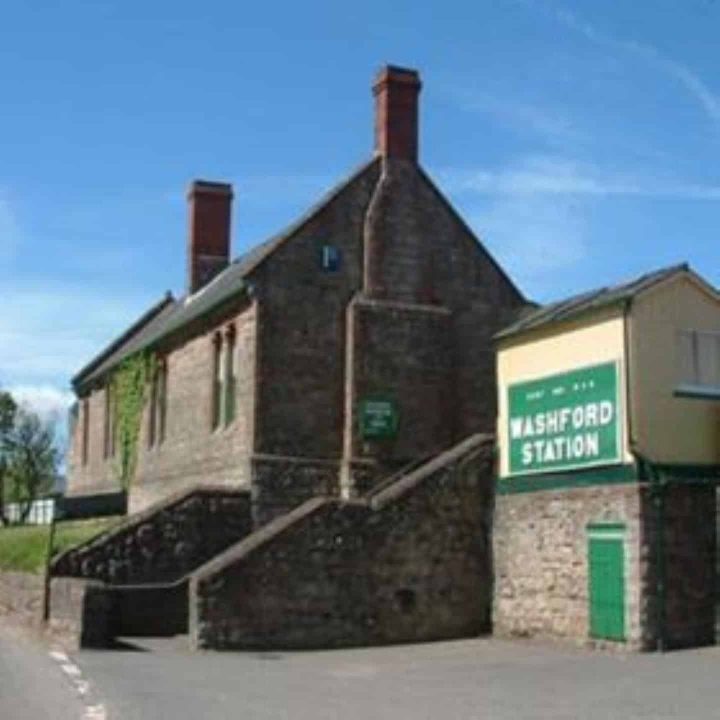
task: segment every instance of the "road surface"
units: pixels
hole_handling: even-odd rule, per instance
[[[189,653],[181,640],[132,641],[137,649],[71,652],[67,662],[49,657],[46,649],[15,644],[6,631],[0,631],[0,718],[10,720],[107,718],[111,720],[334,720],[547,720],[706,720],[720,716],[720,647],[662,655],[626,655],[595,652],[531,643],[483,639],[381,648],[299,653]],[[78,669],[69,676],[61,667],[68,664]],[[78,682],[87,694],[78,697]]]

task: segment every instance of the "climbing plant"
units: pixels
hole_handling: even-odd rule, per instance
[[[137,463],[138,448],[143,409],[146,398],[148,379],[152,377],[155,365],[155,356],[148,352],[139,352],[124,360],[113,374],[112,381],[114,424],[118,451],[117,458],[117,471],[122,487],[127,491],[134,477]]]

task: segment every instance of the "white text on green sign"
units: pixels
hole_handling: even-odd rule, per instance
[[[612,463],[620,460],[620,418],[618,392],[618,367],[616,362],[609,362],[547,377],[512,385],[508,389],[508,415],[509,470],[511,474],[533,473]]]

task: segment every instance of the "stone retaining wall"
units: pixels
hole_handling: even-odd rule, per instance
[[[114,584],[165,583],[177,580],[251,532],[252,522],[249,492],[227,488],[200,487],[180,494],[131,517],[124,523],[63,554],[54,560],[51,567],[52,575],[90,578]]]
[[[492,441],[476,435],[367,500],[346,502],[329,498],[312,500],[270,523],[193,574],[190,585],[190,636],[194,648],[310,648],[420,641],[476,635],[489,629],[491,586],[489,539],[492,489]]]
[[[112,599],[103,583],[90,580],[71,578],[53,578],[50,585],[48,627],[51,633],[61,637],[67,643],[74,647],[107,647],[114,636],[112,629]]]
[[[44,590],[44,575],[21,572],[0,572],[0,613],[14,613],[22,620],[34,624],[41,622],[43,614]]]

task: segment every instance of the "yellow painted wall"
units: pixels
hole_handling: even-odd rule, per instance
[[[629,321],[629,354],[631,385],[631,428],[637,449],[655,462],[680,463],[720,463],[720,401],[679,398],[672,395],[677,379],[677,330],[720,331],[720,300],[688,272],[654,287],[637,297],[632,306]]]
[[[621,308],[603,310],[578,322],[564,324],[541,329],[499,342],[497,355],[498,401],[498,414],[497,433],[500,449],[500,476],[508,475],[507,398],[507,388],[509,384],[540,378],[561,372],[609,361],[619,361],[620,412],[622,433],[622,458],[628,463],[632,460],[627,443],[625,397],[624,321]]]

